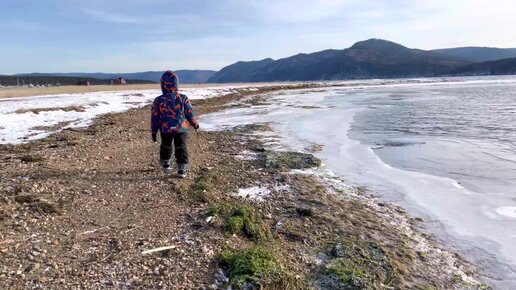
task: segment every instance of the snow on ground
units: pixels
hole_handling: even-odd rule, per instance
[[[46,137],[50,134],[66,128],[77,127],[84,127],[90,125],[95,117],[103,114],[121,112],[134,108],[142,107],[151,103],[153,99],[161,94],[161,90],[141,90],[139,91],[126,91],[98,92],[78,94],[68,94],[0,99],[0,144],[17,144]],[[239,86],[219,86],[215,87],[189,88],[181,89],[181,93],[185,94],[191,99],[203,99],[232,93]]]
[[[248,198],[254,201],[260,202],[264,201],[266,197],[270,194],[270,190],[264,187],[253,186],[255,187],[245,188],[240,188],[239,190],[234,196],[245,198]]]
[[[242,160],[257,160],[258,158],[258,154],[254,152],[247,150],[243,150],[240,154],[233,156],[236,158]]]

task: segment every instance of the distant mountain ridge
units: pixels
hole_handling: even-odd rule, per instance
[[[426,50],[409,48],[397,43],[380,39],[371,39],[358,42],[346,49],[330,49],[312,53],[302,53],[275,60],[270,58],[254,61],[239,61],[223,68],[219,71],[207,70],[177,70],[181,83],[214,83],[247,82],[298,81],[311,81],[380,78],[426,77],[463,75],[516,74],[516,48],[470,47],[466,47]],[[49,77],[63,77],[86,78],[108,80],[120,77],[128,80],[158,82],[164,71],[149,71],[130,73],[41,73],[21,74],[16,76]]]
[[[240,61],[236,63],[226,67],[222,69],[209,78],[206,82],[219,82],[217,80],[239,80],[242,82],[246,82],[247,80],[251,80],[255,77],[256,73],[259,73],[260,69],[274,62],[274,59],[269,58],[258,61],[250,61],[246,62],[244,61]]]
[[[429,51],[409,48],[390,41],[379,39],[371,39],[359,42],[346,49],[340,50],[328,50],[307,54],[300,54],[276,60],[270,58],[259,61],[239,62],[225,67],[211,77],[208,82],[220,83],[233,82],[303,81],[334,80],[380,78],[423,77],[429,77],[453,75],[476,75],[481,66],[474,66],[479,62],[475,59],[497,59],[516,54],[516,49],[474,48],[476,49],[465,48],[434,50]],[[503,65],[503,69],[491,69],[482,71],[510,72],[511,60],[492,64],[488,67]]]
[[[284,81],[330,80],[351,79],[380,78],[413,77],[428,77],[438,75],[467,64],[471,62],[450,57],[427,51],[409,48],[393,42],[379,39],[372,39],[359,42],[349,48],[342,50],[328,50],[307,54],[300,54],[274,61],[270,59],[257,62],[239,62],[224,68],[209,79],[208,82],[251,82]]]
[[[15,76],[54,76],[71,77],[88,78],[101,79],[108,80],[116,78],[121,77],[128,80],[143,80],[153,82],[159,82],[162,75],[164,71],[146,71],[148,72],[125,73],[55,73],[37,73],[19,74]],[[207,70],[177,70],[176,73],[177,73],[181,83],[204,83],[217,71]]]
[[[457,69],[451,72],[451,75],[479,75],[516,75],[516,58],[509,58],[505,59],[499,60],[479,63],[474,63]]]
[[[439,54],[474,62],[481,62],[494,61],[509,58],[516,58],[516,48],[504,48],[482,47],[457,47],[459,48],[437,49],[431,51]]]

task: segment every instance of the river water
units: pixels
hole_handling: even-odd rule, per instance
[[[207,117],[203,121],[207,129],[222,128],[257,122],[270,122],[280,138],[270,146],[300,150],[306,150],[315,144],[323,145],[323,149],[316,154],[332,172],[344,179],[348,184],[366,186],[380,198],[403,206],[413,215],[425,217],[427,229],[436,233],[441,240],[460,251],[483,270],[487,280],[498,289],[516,289],[516,77],[487,78],[458,78],[427,80],[411,80],[351,82],[345,87],[300,91],[276,94],[269,97],[266,104],[244,108],[237,108]]]

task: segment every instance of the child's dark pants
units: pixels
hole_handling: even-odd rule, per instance
[[[167,134],[161,133],[160,160],[170,160],[172,153],[172,143],[174,146],[174,153],[176,160],[177,164],[188,164],[188,152],[187,145],[188,133],[175,133]]]

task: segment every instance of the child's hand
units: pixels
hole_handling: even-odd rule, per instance
[[[153,142],[157,142],[157,133],[153,132],[152,135],[152,140]]]
[[[194,120],[191,124],[194,129],[197,130],[199,129],[199,124],[197,120]]]

